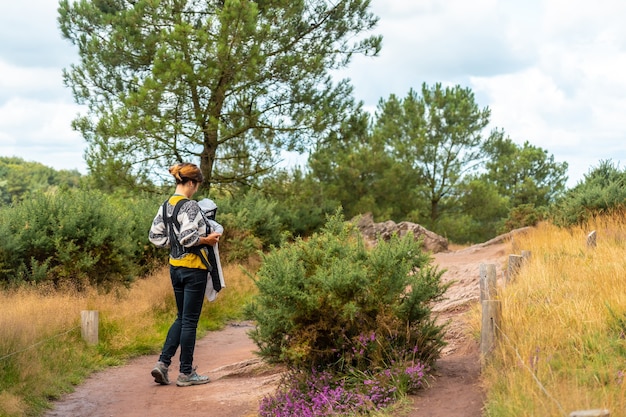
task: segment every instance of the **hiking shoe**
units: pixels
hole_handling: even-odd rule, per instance
[[[152,370],[151,374],[154,378],[155,382],[162,385],[166,385],[170,384],[168,376],[168,367],[164,363],[159,361]]]
[[[180,373],[177,380],[176,385],[181,387],[195,385],[199,385],[209,383],[210,381],[209,377],[196,374],[195,367],[194,370],[189,374]]]

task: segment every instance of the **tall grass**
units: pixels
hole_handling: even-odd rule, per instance
[[[169,326],[175,317],[175,305],[168,270],[164,268],[151,277],[137,281],[129,289],[123,288],[103,295],[92,289],[83,293],[50,291],[40,288],[24,288],[0,294],[0,416],[29,416],[41,414],[48,406],[48,401],[70,391],[89,374],[104,367],[122,363],[128,358],[143,354],[156,354],[160,349]],[[222,327],[227,320],[242,319],[241,307],[255,292],[254,284],[238,265],[224,266],[226,285],[215,302],[205,304],[199,326],[199,335]],[[82,341],[80,331],[80,314],[81,310],[99,310],[99,344],[91,347]]]
[[[522,268],[519,275],[500,292],[502,307],[501,335],[496,349],[486,365],[483,374],[487,395],[485,415],[491,417],[505,417],[568,416],[571,411],[607,408],[613,417],[626,415],[625,375],[626,369],[626,222],[622,216],[597,217],[584,226],[563,230],[545,222],[528,234],[514,238],[515,251],[531,250],[531,258]],[[596,229],[598,236],[597,248],[589,248],[586,244],[586,235]],[[472,322],[476,329],[481,325],[477,312]]]

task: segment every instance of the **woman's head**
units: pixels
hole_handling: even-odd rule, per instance
[[[176,184],[184,184],[190,181],[197,183],[202,183],[204,179],[201,171],[196,164],[189,163],[181,163],[171,166],[169,169],[170,174],[175,178]]]

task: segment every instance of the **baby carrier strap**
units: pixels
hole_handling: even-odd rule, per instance
[[[179,241],[174,230],[180,230],[180,223],[177,218],[179,212],[183,204],[190,200],[183,198],[176,203],[171,217],[167,216],[167,211],[168,199],[163,204],[163,217],[167,232],[170,245],[170,253],[173,258],[177,259],[186,253],[193,253],[200,257],[202,263],[206,266],[209,271],[211,271],[212,267],[207,258],[208,258],[207,254],[202,252],[206,245],[200,245],[189,248],[184,247]]]

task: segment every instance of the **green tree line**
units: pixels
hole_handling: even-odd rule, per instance
[[[167,256],[150,245],[147,239],[147,231],[157,208],[171,191],[170,186],[154,187],[150,193],[124,187],[104,191],[95,187],[90,175],[60,171],[18,158],[0,157],[0,181],[2,193],[0,210],[0,283],[34,282],[69,283],[73,286],[127,284],[163,263]],[[510,183],[498,176],[495,168],[472,176],[463,182],[453,204],[445,200],[440,226],[456,233],[491,238],[499,231],[510,230],[546,219],[562,226],[584,223],[595,215],[623,209],[626,201],[626,172],[610,161],[602,161],[586,174],[582,182],[558,195],[551,195],[553,188],[541,182],[521,181]],[[371,210],[379,216],[400,211],[386,211],[372,195],[376,187],[365,187],[358,206],[349,204],[353,200],[341,202],[341,193],[350,198],[347,188],[331,181],[321,182],[315,180],[316,170],[312,168],[308,173],[280,171],[264,180],[260,188],[214,189],[211,196],[218,204],[219,220],[228,231],[221,245],[225,262],[245,260],[260,250],[266,251],[296,237],[312,236],[338,208],[352,216]],[[541,162],[537,155],[550,160],[545,153],[528,144],[521,147],[497,135],[488,143],[513,159],[499,166],[511,177],[515,163],[521,164],[525,156],[536,162]],[[19,178],[20,187],[6,187],[15,178]],[[397,180],[388,182],[390,187],[400,187]],[[366,205],[368,197],[374,204]]]

